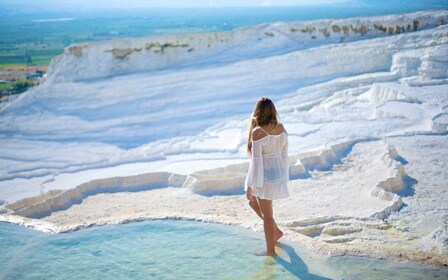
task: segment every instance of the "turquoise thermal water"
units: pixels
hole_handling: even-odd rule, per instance
[[[264,248],[264,235],[238,227],[187,221],[158,220],[88,228],[74,232],[52,235],[8,223],[0,223],[0,279],[183,279],[374,279],[448,279],[448,270],[439,269],[375,259],[348,257],[320,257],[306,250],[303,246],[284,241],[277,251],[280,255],[276,258],[255,256],[253,252]]]

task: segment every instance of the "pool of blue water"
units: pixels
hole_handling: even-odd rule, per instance
[[[263,234],[237,227],[188,221],[157,220],[89,228],[69,233],[51,235],[8,223],[0,223],[0,279],[184,279],[432,279],[448,279],[448,270],[374,259],[349,257],[321,257],[310,252],[299,244],[284,242],[277,249],[279,256],[275,258],[254,256],[254,252],[264,248]]]

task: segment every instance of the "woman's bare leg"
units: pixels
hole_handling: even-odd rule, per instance
[[[263,215],[261,211],[260,206],[258,202],[257,198],[253,197],[252,198],[249,202],[250,207],[251,207],[258,216],[263,220]],[[275,239],[276,243],[283,235],[283,232],[279,229],[277,225],[276,226]]]
[[[260,207],[258,203],[258,201],[256,197],[252,197],[252,198],[253,199],[249,200],[249,204],[250,206],[259,217],[263,220],[263,215],[260,209]]]
[[[275,241],[276,225],[275,221],[273,217],[272,200],[258,199],[258,204],[259,202],[260,209],[263,215],[264,230],[266,242],[266,246],[267,250],[266,254],[270,256],[274,256],[276,255],[275,248]]]

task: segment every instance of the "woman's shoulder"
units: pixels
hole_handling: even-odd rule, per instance
[[[285,128],[282,123],[278,123],[278,125],[277,125],[279,129],[280,133],[284,133],[283,132],[287,134],[287,132]]]
[[[252,131],[252,140],[254,141],[258,141],[262,139],[268,135],[262,128],[257,126]]]
[[[275,127],[269,130],[269,134],[272,135],[279,135],[283,133],[286,133],[287,135],[287,132],[282,123],[278,123]],[[267,131],[265,130],[264,130],[265,132]]]
[[[288,134],[288,132],[287,132],[285,127],[284,127],[282,123],[279,123],[278,126],[281,132],[279,133],[281,133],[285,132],[283,133]]]
[[[286,130],[283,125],[284,124],[279,123],[274,129],[270,130],[270,132],[269,134],[266,130],[259,126],[255,127],[252,131],[252,140],[254,141],[258,141],[263,139],[270,135],[280,135],[284,133],[287,134]]]

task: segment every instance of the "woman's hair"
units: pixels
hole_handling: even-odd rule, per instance
[[[278,114],[276,109],[272,101],[268,98],[262,97],[257,102],[249,124],[248,130],[247,151],[250,155],[252,148],[252,132],[255,127],[260,126],[265,126],[270,125],[274,127],[278,125]]]

